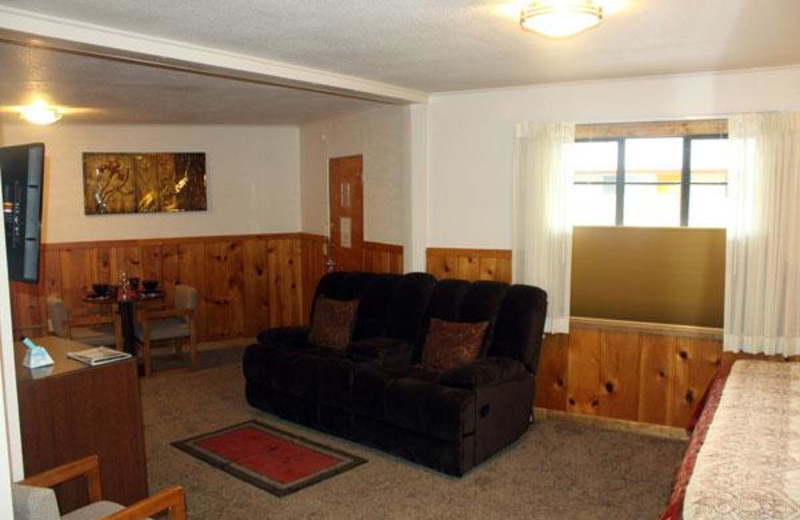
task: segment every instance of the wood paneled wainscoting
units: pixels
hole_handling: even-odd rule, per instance
[[[301,241],[302,246],[303,278],[303,287],[302,292],[303,314],[301,318],[301,323],[307,323],[315,291],[319,281],[326,271],[327,249],[327,237],[320,235],[303,234]]]
[[[511,279],[511,250],[432,248],[428,248],[426,253],[427,261],[427,271],[440,279],[454,278],[472,281],[479,280],[492,280],[510,283]]]
[[[324,269],[321,253],[324,238],[313,235],[291,233],[284,234],[201,237],[50,244],[43,244],[41,249],[40,280],[37,285],[13,283],[11,289],[12,315],[16,338],[22,334],[36,335],[46,332],[47,317],[46,298],[49,293],[61,294],[71,312],[84,313],[97,309],[82,300],[92,283],[117,283],[119,271],[125,270],[129,277],[159,280],[167,294],[166,303],[171,303],[175,284],[182,283],[196,287],[201,295],[197,311],[198,334],[201,341],[252,336],[265,327],[300,324],[306,320],[309,297]]]
[[[14,335],[43,335],[47,329],[46,296],[53,293],[62,295],[70,311],[79,314],[96,311],[97,307],[82,300],[93,283],[117,283],[119,272],[124,270],[130,277],[158,280],[167,294],[166,303],[171,304],[174,288],[179,282],[198,288],[200,296],[197,313],[198,334],[201,341],[253,336],[266,327],[296,325],[306,322],[316,286],[325,271],[325,237],[306,233],[269,234],[43,244],[41,249],[40,280],[38,284],[11,283],[11,298]],[[403,273],[403,246],[366,242],[364,250],[364,264],[367,271]]]
[[[719,328],[584,318],[572,318],[570,335],[547,335],[539,363],[535,406],[570,413],[680,427],[684,427],[714,374],[721,364],[749,356],[722,352],[722,334]],[[429,248],[427,252],[427,271],[439,278],[459,278],[473,281],[482,280],[511,281],[511,251],[463,249]]]
[[[582,318],[572,318],[569,335],[547,335],[539,363],[535,406],[554,410],[678,427],[684,427],[720,364],[732,362],[736,355],[722,353],[721,329]]]
[[[303,319],[307,321],[317,283],[326,271],[326,258],[327,238],[320,235],[302,234],[303,288],[302,294],[303,302]],[[365,271],[381,273],[403,273],[403,246],[373,242],[364,242],[363,253],[363,265]]]
[[[402,274],[404,270],[403,246],[376,242],[364,242],[364,270],[369,272]]]

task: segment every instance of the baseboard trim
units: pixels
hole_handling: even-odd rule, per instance
[[[562,411],[552,410],[544,408],[534,407],[534,419],[539,420],[554,419],[565,420],[608,430],[628,432],[678,440],[688,440],[688,435],[683,428],[645,423],[597,416],[569,413]]]
[[[240,338],[225,339],[201,342],[198,342],[197,346],[198,352],[210,351],[231,348],[237,348],[250,345],[256,343],[257,341],[255,337],[242,337]]]

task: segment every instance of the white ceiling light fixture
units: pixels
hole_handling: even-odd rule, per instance
[[[20,112],[21,118],[31,123],[42,126],[52,124],[60,120],[63,116],[63,110],[56,106],[50,105],[40,99],[28,105],[20,108]]]
[[[530,2],[522,8],[520,22],[523,28],[551,38],[563,38],[573,36],[597,26],[603,20],[603,8],[596,0],[539,0]]]

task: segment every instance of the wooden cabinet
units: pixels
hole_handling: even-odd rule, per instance
[[[105,499],[129,505],[148,496],[141,401],[136,362],[134,358],[97,367],[90,367],[67,358],[67,352],[86,349],[86,345],[55,337],[34,339],[37,344],[45,346],[55,362],[55,366],[32,370],[21,365],[26,348],[21,344],[15,345],[16,353],[18,393],[24,467],[25,475],[32,475],[91,454],[97,454],[100,459],[102,488]],[[56,488],[62,515],[86,503],[86,487],[84,482],[71,482]]]

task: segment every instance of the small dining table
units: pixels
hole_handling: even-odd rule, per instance
[[[83,298],[84,302],[95,304],[101,304],[110,305],[117,304],[117,311],[120,316],[123,341],[123,351],[136,355],[136,346],[134,312],[135,306],[165,299],[165,292],[161,290],[147,292],[139,292],[131,291],[124,295],[117,295],[110,293],[102,296],[89,294]]]

